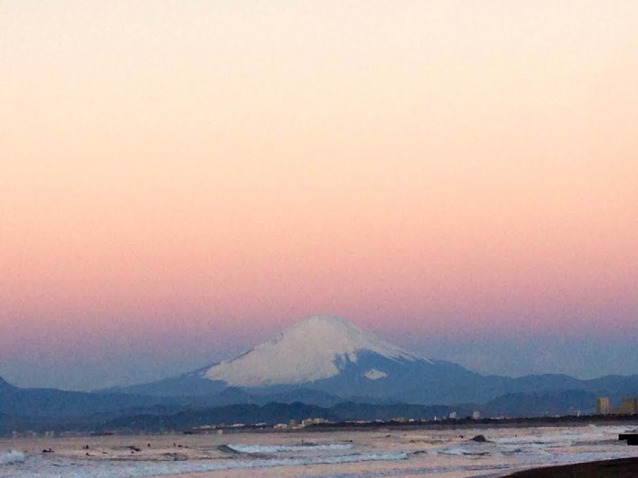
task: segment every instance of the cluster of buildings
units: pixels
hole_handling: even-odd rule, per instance
[[[276,429],[300,429],[309,426],[318,424],[331,423],[330,421],[322,418],[308,418],[299,422],[296,420],[291,420],[286,424],[278,424],[273,427]]]
[[[473,411],[470,417],[467,417],[475,420],[479,420],[481,417],[481,413],[478,411]],[[454,412],[450,412],[447,418],[451,420],[455,420],[459,419],[458,414],[457,412],[453,411]],[[438,417],[435,417],[434,420],[438,422]]]
[[[613,407],[611,406],[609,397],[598,397],[597,400],[596,415],[633,415],[638,414],[638,398],[634,397],[623,399],[619,407]]]
[[[208,433],[215,432],[218,434],[223,434],[225,429],[227,431],[232,431],[232,429],[242,429],[255,430],[271,428],[270,424],[264,423],[247,424],[241,423],[235,423],[233,424],[203,425],[190,429],[194,433]],[[308,418],[301,421],[291,420],[287,423],[279,423],[273,426],[271,427],[276,430],[292,430],[301,429],[311,425],[327,423],[332,423],[324,418]]]
[[[211,425],[203,425],[190,429],[188,433],[215,433],[220,435],[226,432],[239,431],[244,429],[249,430],[263,430],[272,428],[277,431],[298,430],[314,425],[335,423],[331,421],[323,418],[307,418],[299,421],[292,419],[285,423],[279,423],[274,425],[270,425],[266,423],[246,424],[242,423]],[[388,420],[366,420],[346,421],[342,423],[353,425],[361,425],[365,426],[373,424],[404,423],[412,423],[424,421],[428,419],[420,419],[400,417],[395,417]],[[459,418],[457,411],[452,411],[446,416],[440,417],[434,417],[434,421],[444,420],[458,420]],[[467,417],[478,421],[481,417],[480,411],[473,411],[471,415]]]

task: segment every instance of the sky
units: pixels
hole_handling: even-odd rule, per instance
[[[337,315],[417,353],[456,361],[481,372],[510,374],[565,372],[586,378],[610,373],[638,373],[638,184],[638,3],[632,0],[354,1],[25,1],[0,0],[0,375],[18,385],[86,389],[148,381],[185,372],[231,356],[266,339],[302,317],[318,313]]]

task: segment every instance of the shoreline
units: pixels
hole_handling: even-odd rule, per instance
[[[242,478],[250,474],[258,478],[341,476],[375,476],[409,476],[432,475],[444,478],[463,478],[485,476],[519,476],[537,478],[549,476],[601,476],[600,473],[555,475],[547,473],[549,468],[530,469],[529,466],[552,467],[557,463],[570,464],[561,470],[590,469],[594,466],[586,460],[615,460],[631,457],[638,467],[638,448],[624,445],[616,438],[626,427],[568,427],[558,429],[545,427],[529,428],[491,427],[431,429],[401,427],[371,430],[301,431],[284,433],[244,432],[219,434],[113,435],[82,437],[37,437],[0,439],[0,452],[14,450],[24,455],[7,468],[0,467],[0,476],[32,477],[37,476],[53,476],[61,470],[82,471],[85,476],[107,476],[109,470],[117,469],[120,476],[134,476],[184,478]],[[631,468],[615,476],[638,476]],[[485,440],[473,439],[484,434]]]
[[[475,428],[540,428],[579,427],[591,425],[600,426],[611,426],[627,424],[638,427],[638,415],[562,415],[549,417],[485,418],[475,419],[468,418],[432,420],[396,421],[395,420],[359,422],[339,422],[314,424],[302,428],[305,432],[313,432],[366,431],[373,431],[381,429],[400,430],[447,430]],[[298,430],[281,430],[277,432],[290,433]],[[196,431],[190,430],[185,433],[197,433]],[[272,430],[264,429],[263,431],[267,432]]]
[[[497,419],[489,418],[474,420],[475,419],[394,421],[342,422],[315,424],[301,427],[278,429],[271,425],[247,425],[236,427],[223,425],[201,428],[161,430],[150,430],[125,428],[100,431],[90,430],[66,430],[50,432],[35,431],[15,432],[11,434],[0,434],[0,440],[7,440],[25,438],[89,438],[112,437],[160,437],[169,434],[187,436],[239,435],[246,434],[285,436],[310,433],[319,435],[332,433],[401,431],[405,432],[426,431],[438,432],[454,430],[489,429],[577,428],[588,426],[604,427],[609,426],[625,426],[629,429],[638,429],[638,415],[630,415],[607,417],[593,415],[577,416],[514,418]]]

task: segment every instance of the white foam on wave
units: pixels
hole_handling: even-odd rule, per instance
[[[575,433],[571,430],[558,430],[554,433],[538,433],[526,434],[519,436],[512,436],[496,438],[492,439],[496,443],[506,445],[510,444],[517,445],[526,445],[557,446],[557,447],[574,445],[580,442],[592,442],[606,440],[612,438],[616,439],[619,433],[623,433],[626,429],[625,427],[608,427],[602,428],[594,426],[588,427],[592,430],[588,432]]]
[[[312,451],[341,451],[353,449],[353,444],[330,443],[332,444],[312,444],[290,445],[254,445],[232,444],[226,445],[231,449],[240,453],[257,454],[265,454],[288,453]]]
[[[8,451],[10,452],[0,453],[0,465],[10,465],[24,462],[26,459],[24,453],[16,451]]]
[[[490,439],[490,443],[476,443],[468,442],[455,444],[429,451],[433,454],[455,457],[474,457],[489,456],[493,458],[514,459],[519,465],[530,466],[574,463],[628,457],[635,456],[635,452],[617,441],[617,433],[623,429],[608,427],[606,428],[590,428],[588,432],[582,433],[577,430],[565,430],[525,433],[520,435],[496,437]]]
[[[133,478],[213,471],[219,471],[315,465],[334,464],[345,464],[380,461],[396,461],[409,459],[407,453],[367,453],[331,456],[300,458],[282,458],[247,460],[202,461],[153,463],[147,462],[115,463],[111,461],[99,462],[56,461],[55,466],[40,459],[25,469],[13,470],[11,476],[15,478],[59,478],[63,476],[67,478]]]
[[[441,455],[462,456],[488,456],[494,454],[494,449],[488,449],[485,447],[481,448],[469,446],[464,447],[462,446],[458,447],[451,447],[437,450],[433,450],[432,453]]]

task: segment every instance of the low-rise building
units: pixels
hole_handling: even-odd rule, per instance
[[[638,414],[638,398],[632,397],[623,399],[619,407],[613,407],[611,406],[609,397],[598,397],[597,399],[596,414],[601,415],[633,415]]]
[[[601,415],[605,415],[609,414],[611,409],[610,405],[610,401],[609,397],[598,397],[597,400],[596,414]]]
[[[638,398],[633,397],[629,398],[623,399],[621,405],[618,410],[618,413],[624,415],[633,415],[638,413]]]
[[[317,424],[328,423],[328,420],[321,418],[308,418],[310,419],[305,419],[301,421],[301,426],[304,427]]]

